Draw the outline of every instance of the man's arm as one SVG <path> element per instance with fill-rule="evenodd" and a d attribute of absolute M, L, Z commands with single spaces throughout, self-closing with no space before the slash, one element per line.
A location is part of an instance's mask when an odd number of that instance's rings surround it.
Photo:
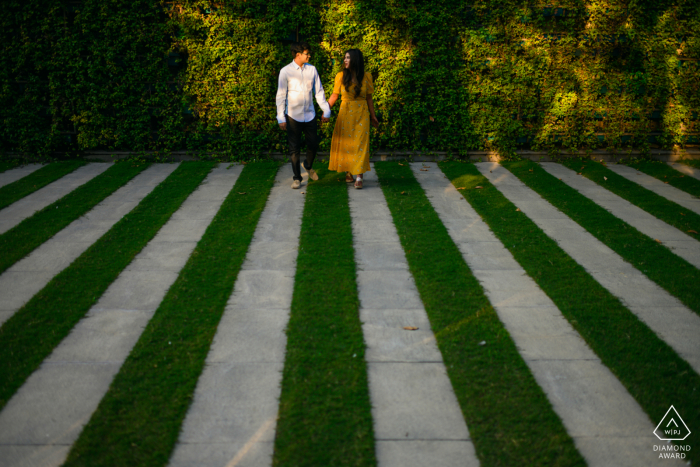
<path fill-rule="evenodd" d="M 278 123 L 283 130 L 286 129 L 285 107 L 287 96 L 287 77 L 285 71 L 285 67 L 280 70 L 278 81 L 278 88 L 276 96 L 276 100 L 277 114 L 276 118 Z"/>
<path fill-rule="evenodd" d="M 318 73 L 314 67 L 314 86 L 316 90 L 316 99 L 318 104 L 321 108 L 323 112 L 322 122 L 328 122 L 330 118 L 331 114 L 331 110 L 330 106 L 327 101 L 325 96 L 325 92 L 323 87 Z"/>

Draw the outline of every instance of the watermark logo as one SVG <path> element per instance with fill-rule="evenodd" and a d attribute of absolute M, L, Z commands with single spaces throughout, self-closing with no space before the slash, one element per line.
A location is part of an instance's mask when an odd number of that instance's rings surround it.
<path fill-rule="evenodd" d="M 660 441 L 678 441 L 685 440 L 691 432 L 672 404 L 656 428 L 655 428 L 654 433 Z"/>

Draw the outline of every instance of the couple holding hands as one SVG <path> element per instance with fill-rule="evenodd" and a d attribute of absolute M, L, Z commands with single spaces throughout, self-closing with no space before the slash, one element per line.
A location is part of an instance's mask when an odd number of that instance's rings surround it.
<path fill-rule="evenodd" d="M 340 96 L 342 101 L 332 137 L 329 170 L 346 173 L 346 182 L 354 184 L 355 188 L 362 188 L 362 174 L 370 170 L 369 159 L 369 128 L 370 124 L 376 127 L 378 123 L 372 102 L 373 82 L 370 73 L 365 73 L 363 55 L 359 49 L 350 49 L 344 55 L 344 69 L 335 76 L 333 92 L 327 102 L 325 93 L 316 68 L 308 63 L 311 56 L 308 44 L 302 42 L 292 45 L 291 49 L 294 60 L 280 71 L 276 97 L 277 121 L 282 130 L 286 130 L 293 172 L 293 181 L 292 188 L 297 189 L 301 187 L 300 154 L 301 132 L 305 135 L 307 151 L 304 167 L 312 180 L 317 180 L 318 176 L 312 168 L 318 145 L 317 128 L 317 121 L 312 99 L 314 95 L 323 112 L 322 123 L 330 122 L 331 108 Z"/>

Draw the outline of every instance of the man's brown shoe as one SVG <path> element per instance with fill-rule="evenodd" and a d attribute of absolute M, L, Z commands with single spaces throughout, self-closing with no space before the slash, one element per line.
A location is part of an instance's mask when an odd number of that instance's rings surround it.
<path fill-rule="evenodd" d="M 307 171 L 311 180 L 318 180 L 319 178 L 315 170 L 313 169 L 308 169 Z"/>
<path fill-rule="evenodd" d="M 291 188 L 295 189 L 299 189 L 301 186 L 301 182 L 298 180 L 294 180 L 291 186 Z"/>

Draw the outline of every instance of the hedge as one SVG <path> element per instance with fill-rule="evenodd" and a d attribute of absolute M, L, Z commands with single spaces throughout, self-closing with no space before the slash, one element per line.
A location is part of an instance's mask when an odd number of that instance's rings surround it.
<path fill-rule="evenodd" d="M 329 96 L 335 74 L 340 70 L 345 49 L 360 47 L 376 83 L 375 104 L 382 124 L 372 131 L 372 149 L 463 152 L 470 150 L 495 150 L 507 155 L 518 149 L 556 151 L 580 149 L 639 149 L 682 147 L 698 144 L 700 100 L 700 2 L 693 0 L 562 0 L 557 3 L 493 0 L 470 4 L 454 0 L 237 0 L 233 1 L 83 0 L 6 0 L 3 5 L 0 65 L 0 153 L 31 155 L 74 154 L 95 150 L 169 153 L 175 150 L 216 153 L 221 158 L 247 157 L 286 150 L 285 137 L 275 124 L 275 93 L 279 69 L 291 60 L 289 45 L 299 39 L 311 43 L 312 57 Z M 332 124 L 323 128 L 322 150 L 329 149 Z"/>

